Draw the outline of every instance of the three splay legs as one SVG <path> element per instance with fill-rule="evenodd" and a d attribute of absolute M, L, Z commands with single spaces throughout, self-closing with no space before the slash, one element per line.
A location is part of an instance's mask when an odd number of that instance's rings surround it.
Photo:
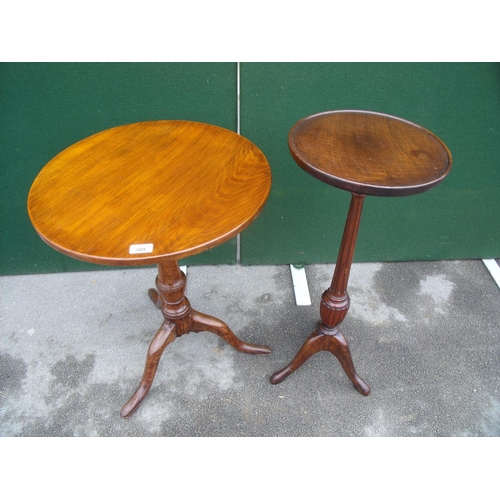
<path fill-rule="evenodd" d="M 368 395 L 370 392 L 370 387 L 356 373 L 348 344 L 341 332 L 336 328 L 332 334 L 326 334 L 322 332 L 320 327 L 309 336 L 294 358 L 289 365 L 272 375 L 270 381 L 273 385 L 281 382 L 298 368 L 308 359 L 313 355 L 321 351 L 329 351 L 337 358 L 345 372 L 357 390 L 363 395 Z"/>
<path fill-rule="evenodd" d="M 250 344 L 241 341 L 223 321 L 192 309 L 185 294 L 186 277 L 180 270 L 177 261 L 164 261 L 158 265 L 158 276 L 156 282 L 157 290 L 149 289 L 148 295 L 157 308 L 161 310 L 164 317 L 164 322 L 153 339 L 148 350 L 144 372 L 138 388 L 121 410 L 121 417 L 128 417 L 137 409 L 147 394 L 152 384 L 162 354 L 166 347 L 178 337 L 191 331 L 196 332 L 207 331 L 216 334 L 237 350 L 243 352 L 253 354 L 267 354 L 271 352 L 268 347 Z"/>

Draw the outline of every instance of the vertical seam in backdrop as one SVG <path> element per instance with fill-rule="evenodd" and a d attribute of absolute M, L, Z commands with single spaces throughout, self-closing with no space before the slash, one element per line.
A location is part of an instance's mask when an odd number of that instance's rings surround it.
<path fill-rule="evenodd" d="M 236 104 L 237 112 L 236 121 L 237 133 L 240 134 L 240 64 L 238 61 L 236 64 Z M 241 259 L 241 244 L 240 233 L 238 233 L 236 241 L 236 263 L 240 265 Z"/>

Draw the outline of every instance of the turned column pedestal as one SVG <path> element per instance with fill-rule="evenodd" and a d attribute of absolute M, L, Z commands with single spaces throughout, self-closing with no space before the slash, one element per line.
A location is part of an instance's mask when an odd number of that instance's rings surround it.
<path fill-rule="evenodd" d="M 357 374 L 352 359 L 348 344 L 338 327 L 346 316 L 349 309 L 350 303 L 347 287 L 361 216 L 364 196 L 353 193 L 337 261 L 331 285 L 322 295 L 320 307 L 321 325 L 307 339 L 290 364 L 273 375 L 270 380 L 273 385 L 281 382 L 298 368 L 310 357 L 320 351 L 329 351 L 337 358 L 345 372 L 360 394 L 366 395 L 370 394 L 370 387 Z"/>

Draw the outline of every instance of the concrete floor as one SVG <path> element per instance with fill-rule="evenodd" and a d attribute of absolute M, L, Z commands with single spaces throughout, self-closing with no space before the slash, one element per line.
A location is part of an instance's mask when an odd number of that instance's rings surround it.
<path fill-rule="evenodd" d="M 240 354 L 212 333 L 192 333 L 179 338 L 165 350 L 151 390 L 139 409 L 128 419 L 120 418 L 120 409 L 134 391 L 142 375 L 148 344 L 162 322 L 161 314 L 150 302 L 145 291 L 154 284 L 157 269 L 149 268 L 0 278 L 1 297 L 0 374 L 0 436 L 500 436 L 500 290 L 481 261 L 422 262 L 353 264 L 349 286 L 351 309 L 341 328 L 348 341 L 358 374 L 372 386 L 368 397 L 358 394 L 331 353 L 318 353 L 280 385 L 270 385 L 269 376 L 289 362 L 319 321 L 319 296 L 329 284 L 335 265 L 311 265 L 306 267 L 312 306 L 296 306 L 289 266 L 212 266 L 189 267 L 187 293 L 194 309 L 222 318 L 242 340 L 272 347 L 272 355 Z"/>

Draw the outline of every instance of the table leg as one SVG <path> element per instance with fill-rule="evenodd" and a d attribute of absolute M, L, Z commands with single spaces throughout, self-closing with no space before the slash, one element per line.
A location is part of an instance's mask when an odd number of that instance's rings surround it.
<path fill-rule="evenodd" d="M 273 385 L 281 382 L 298 368 L 314 354 L 320 351 L 328 351 L 336 356 L 345 372 L 358 391 L 364 395 L 369 395 L 370 387 L 356 373 L 348 344 L 338 327 L 347 314 L 350 303 L 347 287 L 361 217 L 364 195 L 353 193 L 335 269 L 330 287 L 323 293 L 320 308 L 321 323 L 318 329 L 310 335 L 289 365 L 272 375 L 270 381 Z"/>
<path fill-rule="evenodd" d="M 146 360 L 146 364 L 141 381 L 136 391 L 122 409 L 121 416 L 128 417 L 137 409 L 147 394 L 152 384 L 162 354 L 166 347 L 178 337 L 191 332 L 209 331 L 218 335 L 237 350 L 252 354 L 267 354 L 271 352 L 268 347 L 250 344 L 241 341 L 223 321 L 199 312 L 191 308 L 189 301 L 185 296 L 186 280 L 185 274 L 180 270 L 177 261 L 166 260 L 158 264 L 158 275 L 156 279 L 156 290 L 151 289 L 147 292 L 155 306 L 161 310 L 164 318 L 164 322 L 150 344 Z"/>
<path fill-rule="evenodd" d="M 175 327 L 174 323 L 168 323 L 164 322 L 155 336 L 151 343 L 147 354 L 146 365 L 140 384 L 135 393 L 123 407 L 121 411 L 121 417 L 129 417 L 138 407 L 147 394 L 152 384 L 157 368 L 159 361 L 164 350 L 167 346 L 175 340 L 176 336 Z"/>
<path fill-rule="evenodd" d="M 219 336 L 237 350 L 243 352 L 251 354 L 268 354 L 272 351 L 268 347 L 264 346 L 249 344 L 240 340 L 224 322 L 214 317 L 192 310 L 191 317 L 191 327 L 193 332 L 209 331 Z"/>

